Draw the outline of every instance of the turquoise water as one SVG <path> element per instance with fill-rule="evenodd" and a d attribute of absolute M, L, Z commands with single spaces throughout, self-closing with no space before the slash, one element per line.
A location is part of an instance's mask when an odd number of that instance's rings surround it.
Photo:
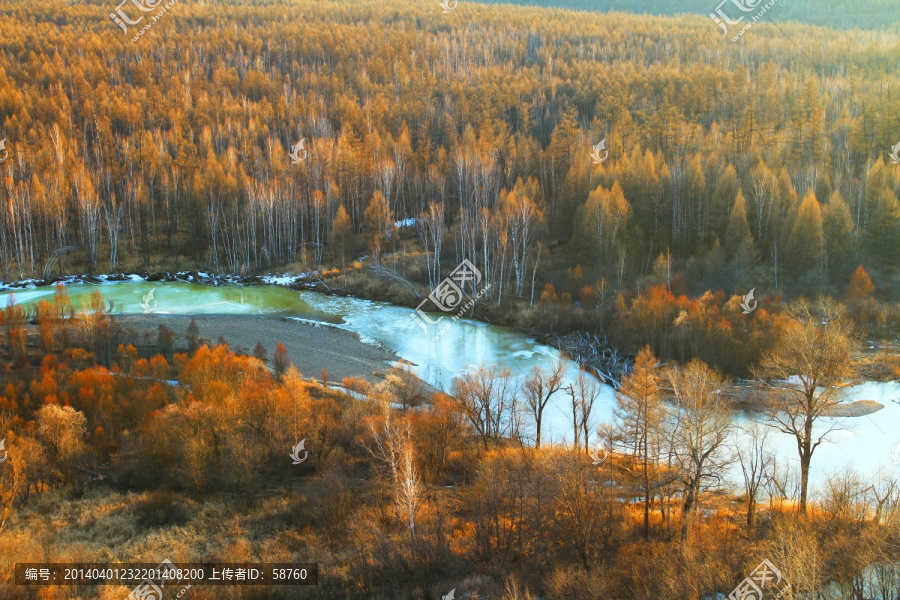
<path fill-rule="evenodd" d="M 413 364 L 416 374 L 435 388 L 450 392 L 453 378 L 479 365 L 508 365 L 513 376 L 524 377 L 536 366 L 549 371 L 558 357 L 558 351 L 516 331 L 467 319 L 451 322 L 447 317 L 438 325 L 424 327 L 411 318 L 413 310 L 382 302 L 332 296 L 310 291 L 297 291 L 274 285 L 241 286 L 231 285 L 217 287 L 181 282 L 124 281 L 99 284 L 73 284 L 66 288 L 76 310 L 88 301 L 93 291 L 99 289 L 105 299 L 113 305 L 113 314 L 175 314 L 280 315 L 304 320 L 325 321 L 358 334 L 363 341 L 382 345 Z M 569 396 L 560 391 L 551 401 L 545 413 L 546 429 L 541 436 L 546 441 L 571 439 Z M 26 307 L 32 307 L 42 299 L 53 301 L 54 287 L 48 286 L 14 291 L 16 301 Z M 614 400 L 613 389 L 598 383 L 601 395 L 595 405 L 597 423 L 611 419 Z M 565 359 L 571 377 L 577 376 L 577 365 Z"/>
<path fill-rule="evenodd" d="M 317 311 L 303 300 L 298 292 L 279 286 L 247 286 L 229 285 L 217 287 L 185 282 L 161 282 L 126 281 L 98 284 L 76 284 L 65 286 L 74 309 L 80 310 L 89 300 L 92 293 L 99 289 L 106 301 L 112 305 L 112 313 L 116 315 L 143 314 L 204 315 L 209 314 L 250 315 L 261 314 L 297 316 L 335 322 L 334 317 Z M 33 307 L 42 299 L 52 303 L 55 290 L 54 286 L 45 286 L 13 291 L 16 302 L 26 307 Z M 3 293 L 8 298 L 0 299 L 4 307 L 8 302 L 9 293 Z"/>
<path fill-rule="evenodd" d="M 449 321 L 424 329 L 410 317 L 413 310 L 381 302 L 331 296 L 309 291 L 300 292 L 273 285 L 216 287 L 180 282 L 158 283 L 127 281 L 97 285 L 77 284 L 66 287 L 74 307 L 79 308 L 95 289 L 100 289 L 105 299 L 113 304 L 113 314 L 174 314 L 281 315 L 299 319 L 329 322 L 355 333 L 365 342 L 381 344 L 414 365 L 418 375 L 436 388 L 449 391 L 454 377 L 481 364 L 504 364 L 510 366 L 513 376 L 522 377 L 537 365 L 548 371 L 557 357 L 557 351 L 515 331 L 462 318 L 437 336 Z M 885 406 L 882 410 L 865 417 L 822 419 L 816 433 L 835 428 L 814 454 L 811 481 L 820 487 L 828 475 L 850 467 L 868 478 L 884 475 L 899 476 L 900 470 L 900 383 L 869 383 L 845 389 L 847 400 L 873 399 Z M 568 395 L 561 391 L 552 400 L 545 413 L 547 441 L 565 442 L 572 439 Z M 796 444 L 791 436 L 773 430 L 769 433 L 772 449 L 784 464 L 797 465 Z M 14 292 L 16 302 L 31 308 L 42 298 L 52 302 L 54 287 L 38 287 Z M 600 398 L 596 404 L 595 425 L 613 420 L 614 391 L 603 385 Z M 576 374 L 576 366 L 567 360 L 570 375 Z M 739 445 L 742 436 L 736 430 L 732 439 Z M 731 475 L 739 484 L 739 470 Z M 747 420 L 743 417 L 738 419 L 736 426 Z M 0 298 L 0 307 L 8 301 Z"/>

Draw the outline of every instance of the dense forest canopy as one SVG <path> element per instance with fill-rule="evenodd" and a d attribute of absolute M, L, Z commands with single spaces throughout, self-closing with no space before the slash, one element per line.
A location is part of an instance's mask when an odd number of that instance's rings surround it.
<path fill-rule="evenodd" d="M 549 283 L 576 295 L 582 283 L 605 280 L 614 291 L 641 281 L 665 260 L 667 273 L 683 272 L 688 291 L 758 287 L 794 293 L 842 287 L 861 262 L 879 281 L 879 293 L 891 292 L 889 273 L 900 254 L 900 168 L 888 156 L 900 137 L 898 34 L 759 23 L 735 44 L 706 16 L 650 17 L 463 3 L 448 14 L 433 2 L 336 2 L 175 4 L 140 37 L 134 25 L 126 33 L 108 16 L 116 7 L 102 2 L 69 5 L 16 0 L 0 7 L 0 119 L 9 157 L 0 167 L 4 175 L 0 249 L 7 279 L 36 275 L 56 249 L 72 245 L 66 265 L 97 271 L 193 267 L 249 273 L 299 261 L 307 264 L 340 263 L 342 255 L 400 251 L 393 220 L 416 217 L 418 245 L 450 264 L 469 257 L 492 285 L 488 299 L 525 298 Z M 605 139 L 608 159 L 595 165 L 590 152 Z M 288 153 L 302 138 L 304 157 L 293 165 Z"/>
<path fill-rule="evenodd" d="M 895 31 L 900 17 L 900 7 L 891 0 L 790 0 L 777 2 L 766 16 L 769 21 L 797 21 L 838 28 L 891 29 Z M 715 10 L 721 0 L 619 0 L 531 0 L 516 2 L 509 0 L 478 0 L 485 2 L 500 2 L 601 12 L 618 11 L 657 15 L 697 14 L 706 15 Z M 755 2 L 745 2 L 751 6 Z"/>

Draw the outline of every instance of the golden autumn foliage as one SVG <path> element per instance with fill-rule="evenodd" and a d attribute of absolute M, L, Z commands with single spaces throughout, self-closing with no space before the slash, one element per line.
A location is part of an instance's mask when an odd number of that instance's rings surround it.
<path fill-rule="evenodd" d="M 751 565 L 746 553 L 765 548 L 801 547 L 823 566 L 814 574 L 782 555 L 798 585 L 842 579 L 873 566 L 889 568 L 872 548 L 891 553 L 887 533 L 895 528 L 896 500 L 887 487 L 875 490 L 884 501 L 874 518 L 852 478 L 835 482 L 804 524 L 788 525 L 790 508 L 759 507 L 757 521 L 766 525 L 748 529 L 731 505 L 741 497 L 709 493 L 692 485 L 694 510 L 684 540 L 679 540 L 681 467 L 662 464 L 650 449 L 659 448 L 655 397 L 664 380 L 649 349 L 641 350 L 638 370 L 624 382 L 622 410 L 635 418 L 623 421 L 625 449 L 645 440 L 643 460 L 626 449 L 594 465 L 584 452 L 552 444 L 536 448 L 521 445 L 520 432 L 492 419 L 481 435 L 455 398 L 438 393 L 411 403 L 413 384 L 402 365 L 377 384 L 347 379 L 342 384 L 353 396 L 323 386 L 289 367 L 279 378 L 254 357 L 238 355 L 226 346 L 201 346 L 192 354 L 175 353 L 172 363 L 142 347 L 122 344 L 109 368 L 84 351 L 45 355 L 27 371 L 4 366 L 3 410 L 9 460 L 0 471 L 0 556 L 8 555 L 7 534 L 29 548 L 54 539 L 48 560 L 95 560 L 112 552 L 122 560 L 138 559 L 131 541 L 109 548 L 104 538 L 67 546 L 70 530 L 86 522 L 119 536 L 125 527 L 134 544 L 153 544 L 185 562 L 223 559 L 200 538 L 229 549 L 229 555 L 304 560 L 312 551 L 323 565 L 320 582 L 340 596 L 363 598 L 390 593 L 423 598 L 456 586 L 459 592 L 568 594 L 573 597 L 691 598 L 704 589 L 728 590 Z M 839 545 L 813 541 L 826 528 L 848 544 L 861 529 L 870 545 L 858 547 L 859 561 L 834 567 Z M 682 384 L 669 368 L 686 406 L 703 406 L 706 387 Z M 56 529 L 37 534 L 29 526 L 35 510 L 55 511 Z M 476 397 L 481 386 L 496 387 L 503 372 L 487 370 L 469 382 Z M 291 458 L 301 441 L 300 464 Z M 657 290 L 654 302 L 672 300 Z M 649 488 L 653 502 L 641 501 Z"/>

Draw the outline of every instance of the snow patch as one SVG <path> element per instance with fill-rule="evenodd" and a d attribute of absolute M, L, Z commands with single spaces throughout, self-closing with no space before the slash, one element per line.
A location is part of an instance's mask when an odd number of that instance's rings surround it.
<path fill-rule="evenodd" d="M 358 335 L 359 341 L 364 344 L 380 348 L 384 346 L 377 340 L 367 336 L 362 335 Z"/>
<path fill-rule="evenodd" d="M 316 327 L 328 327 L 338 329 L 343 329 L 335 324 L 322 321 L 313 320 L 300 317 L 284 317 L 287 319 Z"/>

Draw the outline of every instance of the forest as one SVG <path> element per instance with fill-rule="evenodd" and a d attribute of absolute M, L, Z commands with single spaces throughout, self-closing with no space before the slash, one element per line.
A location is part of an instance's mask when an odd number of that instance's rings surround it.
<path fill-rule="evenodd" d="M 190 1 L 177 6 L 135 43 L 107 16 L 111 8 L 99 2 L 74 5 L 16 0 L 0 6 L 0 114 L 8 157 L 3 163 L 0 251 L 6 281 L 42 276 L 54 252 L 65 252 L 56 272 L 152 272 L 190 268 L 233 273 L 259 273 L 282 267 L 344 266 L 355 258 L 386 265 L 424 288 L 439 281 L 441 268 L 469 258 L 492 285 L 485 299 L 496 307 L 532 306 L 547 283 L 576 299 L 586 284 L 615 293 L 642 290 L 661 260 L 668 275 L 681 274 L 687 294 L 755 289 L 774 295 L 840 294 L 860 264 L 878 282 L 877 295 L 896 298 L 895 264 L 900 253 L 900 169 L 888 155 L 899 140 L 896 34 L 870 31 L 841 32 L 792 24 L 759 24 L 739 43 L 730 43 L 708 16 L 652 17 L 468 4 L 446 15 L 429 3 L 216 3 L 214 13 Z M 608 153 L 598 162 L 590 154 L 603 139 Z M 290 160 L 291 149 L 303 140 L 302 156 Z"/>
<path fill-rule="evenodd" d="M 617 394 L 613 422 L 599 425 L 600 444 L 590 443 L 599 385 L 583 372 L 563 390 L 564 365 L 534 371 L 518 384 L 502 368 L 486 365 L 457 377 L 452 394 L 430 394 L 403 364 L 379 382 L 345 379 L 339 388 L 296 371 L 280 343 L 270 357 L 262 343 L 250 355 L 234 353 L 223 338 L 211 343 L 193 321 L 183 333 L 160 324 L 157 336 L 140 335 L 117 321 L 98 290 L 83 310 L 74 310 L 62 285 L 51 301 L 43 300 L 33 324 L 15 303 L 2 311 L 3 381 L 0 410 L 8 455 L 0 469 L 0 593 L 4 597 L 48 600 L 125 598 L 129 591 L 121 586 L 15 587 L 8 568 L 21 557 L 53 562 L 101 562 L 110 558 L 178 562 L 318 562 L 321 580 L 315 588 L 191 587 L 188 600 L 310 598 L 440 598 L 453 589 L 459 598 L 697 599 L 727 593 L 765 558 L 791 583 L 786 598 L 893 599 L 900 593 L 900 488 L 887 473 L 869 479 L 850 469 L 831 474 L 822 485 L 810 485 L 805 471 L 772 453 L 772 428 L 736 418 L 737 397 L 720 393 L 727 379 L 700 360 L 662 365 L 649 348 L 641 350 Z M 832 391 L 852 373 L 850 328 L 836 303 L 796 304 L 787 313 L 789 331 L 758 363 L 761 396 L 784 388 L 784 373 L 816 374 L 818 390 L 796 389 L 772 404 L 771 422 L 787 428 L 793 418 L 817 418 L 840 401 Z M 548 400 L 558 393 L 572 407 L 571 443 L 541 444 L 541 417 Z M 803 464 L 816 460 L 802 427 L 794 430 Z M 310 459 L 293 465 L 287 450 L 303 439 Z"/>
<path fill-rule="evenodd" d="M 184 600 L 309 598 L 412 599 L 435 598 L 701 600 L 726 596 L 766 558 L 785 574 L 785 599 L 896 600 L 900 595 L 900 488 L 888 472 L 870 478 L 851 469 L 810 480 L 821 461 L 816 427 L 845 410 L 841 390 L 860 381 L 900 379 L 896 343 L 900 313 L 900 41 L 895 6 L 882 0 L 784 1 L 736 42 L 724 36 L 702 2 L 548 0 L 542 7 L 461 1 L 449 10 L 435 0 L 183 0 L 138 23 L 138 3 L 5 0 L 0 6 L 0 256 L 4 289 L 101 274 L 136 273 L 154 282 L 185 272 L 259 282 L 259 275 L 288 273 L 321 291 L 414 306 L 464 259 L 479 269 L 479 301 L 467 316 L 514 327 L 565 350 L 583 338 L 627 357 L 615 380 L 613 421 L 598 424 L 599 380 L 563 361 L 510 378 L 510 366 L 484 364 L 457 374 L 447 394 L 427 388 L 402 361 L 376 377 L 333 381 L 296 370 L 281 340 L 264 340 L 245 353 L 215 331 L 136 330 L 96 291 L 85 306 L 72 306 L 65 285 L 24 308 L 11 293 L 0 319 L 0 521 L 0 598 L 111 600 L 129 595 L 123 586 L 15 587 L 11 567 L 23 557 L 59 562 L 122 560 L 318 562 L 321 584 L 313 588 L 192 588 Z M 548 439 L 546 410 L 552 403 L 565 407 L 569 440 Z M 303 440 L 311 460 L 292 465 L 288 452 Z M 775 436 L 789 436 L 791 457 L 775 456 Z M 749 312 L 741 306 L 753 290 L 759 303 Z"/>

